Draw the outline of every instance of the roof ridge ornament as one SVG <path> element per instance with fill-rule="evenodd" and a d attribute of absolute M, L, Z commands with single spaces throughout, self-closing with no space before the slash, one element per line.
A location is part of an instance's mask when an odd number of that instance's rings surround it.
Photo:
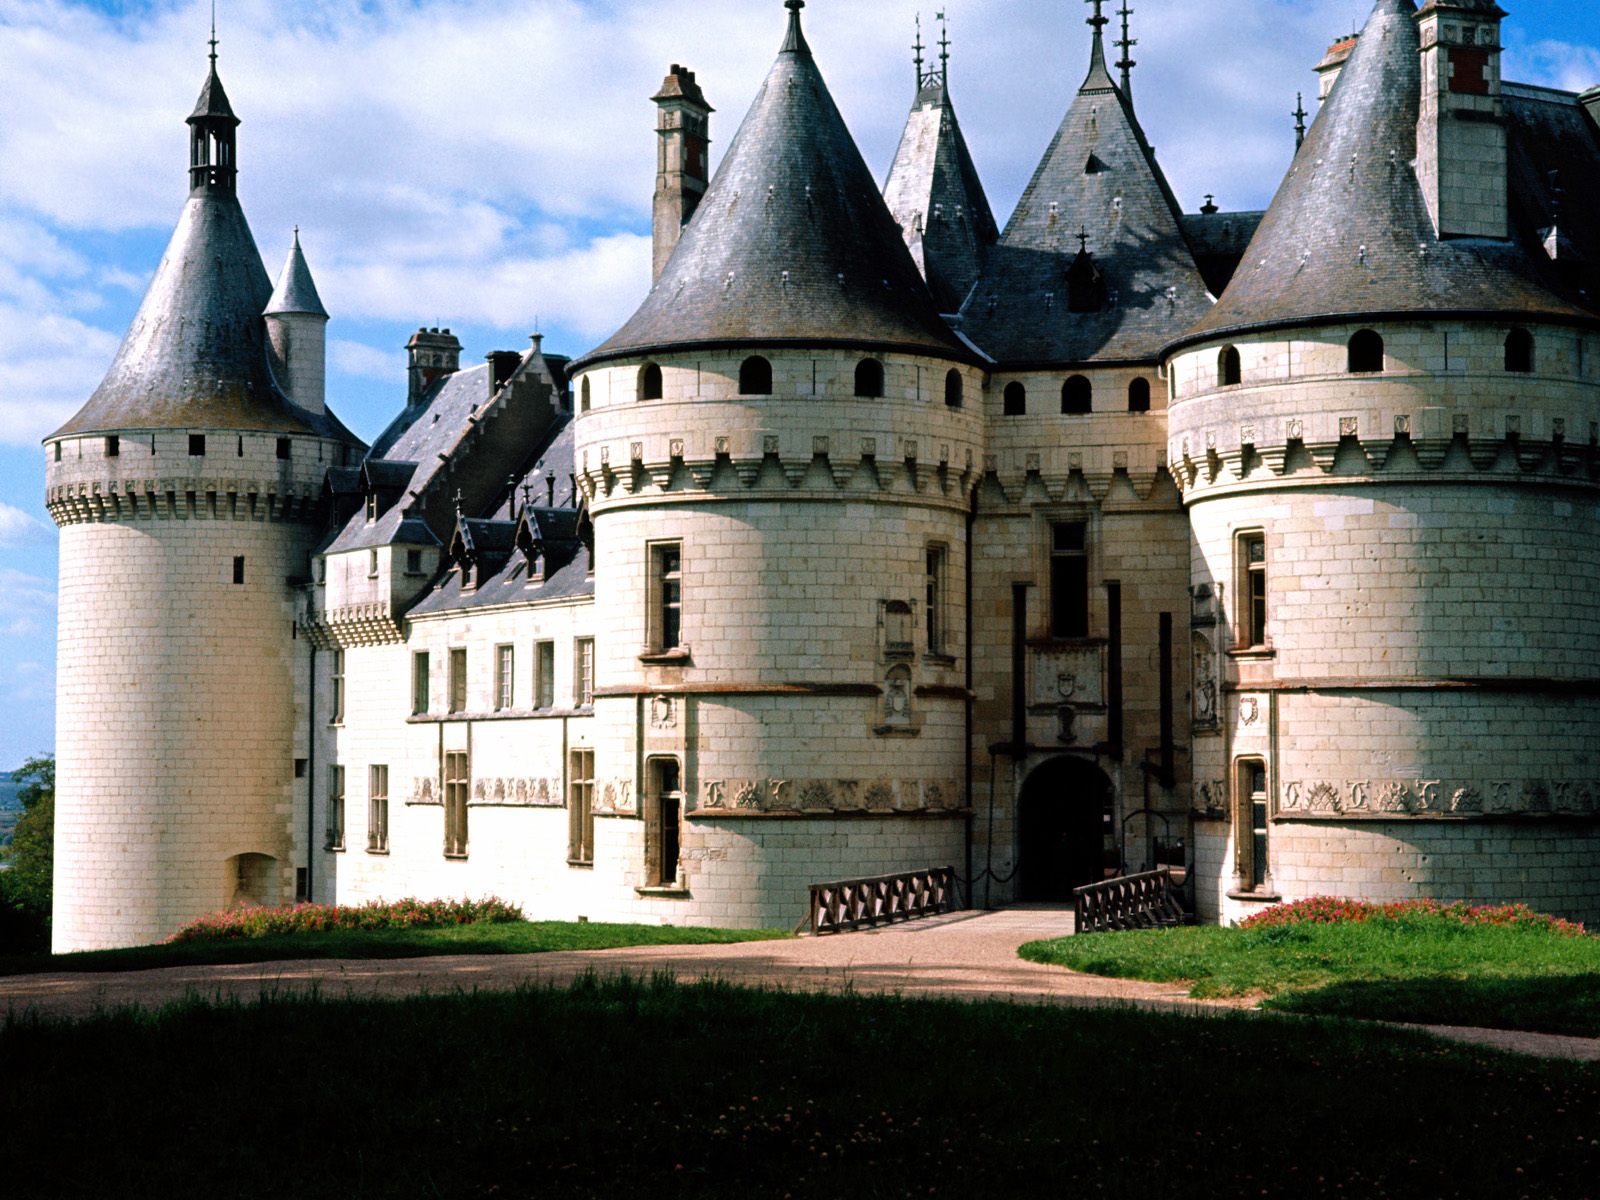
<path fill-rule="evenodd" d="M 215 70 L 218 57 L 217 51 L 218 41 L 216 33 L 216 2 L 212 0 L 211 9 L 211 36 L 209 40 L 210 52 L 209 56 L 213 72 Z"/>
<path fill-rule="evenodd" d="M 1296 152 L 1303 146 L 1307 133 L 1306 119 L 1307 115 L 1303 102 L 1303 93 L 1297 93 L 1297 110 L 1292 114 L 1296 119 Z"/>
<path fill-rule="evenodd" d="M 1080 91 L 1101 90 L 1111 90 L 1116 87 L 1110 76 L 1105 53 L 1103 29 L 1111 20 L 1104 15 L 1103 8 L 1106 0 L 1084 0 L 1094 7 L 1094 15 L 1085 21 L 1093 28 L 1093 37 L 1090 70 Z"/>
<path fill-rule="evenodd" d="M 1131 102 L 1131 70 L 1138 64 L 1132 57 L 1132 49 L 1139 44 L 1137 39 L 1132 38 L 1130 32 L 1130 19 L 1134 12 L 1129 5 L 1128 0 L 1124 0 L 1118 15 L 1121 19 L 1122 36 L 1115 44 L 1121 51 L 1122 57 L 1116 64 L 1121 74 L 1121 87 L 1125 98 Z"/>
<path fill-rule="evenodd" d="M 785 7 L 789 12 L 789 20 L 788 33 L 782 49 L 783 53 L 810 54 L 810 48 L 804 36 L 801 23 L 800 12 L 805 6 L 807 0 L 785 0 Z"/>

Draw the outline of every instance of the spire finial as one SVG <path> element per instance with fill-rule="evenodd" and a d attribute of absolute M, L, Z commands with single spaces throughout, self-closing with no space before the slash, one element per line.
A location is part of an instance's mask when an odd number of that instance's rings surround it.
<path fill-rule="evenodd" d="M 1103 10 L 1104 0 L 1084 0 L 1093 6 L 1094 15 L 1085 22 L 1093 28 L 1093 40 L 1091 69 L 1098 66 L 1103 69 L 1105 60 L 1104 52 L 1103 27 L 1109 23 L 1109 18 L 1105 17 Z"/>
<path fill-rule="evenodd" d="M 210 51 L 209 58 L 214 72 L 218 56 L 217 52 L 218 40 L 216 34 L 216 2 L 212 0 L 211 9 L 211 36 L 209 41 Z"/>
<path fill-rule="evenodd" d="M 1080 226 L 1080 233 L 1076 235 L 1080 243 L 1080 253 L 1087 253 L 1087 244 L 1089 240 L 1089 235 L 1085 226 Z"/>
<path fill-rule="evenodd" d="M 1132 50 L 1139 42 L 1132 38 L 1130 32 L 1130 19 L 1133 12 L 1127 0 L 1123 0 L 1123 4 L 1119 12 L 1122 34 L 1121 38 L 1116 44 L 1121 51 L 1122 56 L 1117 65 L 1121 73 L 1121 86 L 1125 97 L 1131 100 L 1131 72 L 1136 63 L 1132 56 Z"/>
<path fill-rule="evenodd" d="M 789 26 L 787 39 L 783 47 L 784 52 L 809 53 L 809 48 L 802 32 L 800 13 L 805 6 L 806 0 L 785 0 L 785 7 L 789 12 Z"/>
<path fill-rule="evenodd" d="M 916 37 L 913 48 L 917 77 L 917 85 L 919 89 L 923 86 L 924 76 L 923 72 L 924 62 L 924 44 L 922 38 L 920 11 L 916 16 Z"/>
<path fill-rule="evenodd" d="M 1303 99 L 1303 93 L 1297 93 L 1297 110 L 1292 114 L 1296 119 L 1296 152 L 1303 146 L 1307 132 L 1306 118 L 1308 114 L 1304 108 Z"/>
<path fill-rule="evenodd" d="M 950 56 L 949 52 L 950 42 L 948 35 L 948 23 L 946 11 L 942 10 L 938 12 L 937 17 L 941 24 L 940 54 L 941 66 L 941 74 L 948 85 L 948 64 Z"/>

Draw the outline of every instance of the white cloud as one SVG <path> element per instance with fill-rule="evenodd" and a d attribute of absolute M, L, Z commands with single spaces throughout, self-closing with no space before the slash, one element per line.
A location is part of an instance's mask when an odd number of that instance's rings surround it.
<path fill-rule="evenodd" d="M 327 351 L 335 370 L 349 376 L 377 379 L 387 382 L 403 382 L 406 375 L 406 363 L 400 350 L 387 351 L 353 341 L 330 340 Z"/>
<path fill-rule="evenodd" d="M 55 582 L 9 568 L 0 568 L 0 644 L 8 639 L 35 640 L 49 630 L 56 605 Z M 14 664 L 11 673 L 14 679 L 19 664 Z"/>
<path fill-rule="evenodd" d="M 18 508 L 0 502 L 0 547 L 15 547 L 37 543 L 47 539 L 49 532 L 45 525 Z"/>

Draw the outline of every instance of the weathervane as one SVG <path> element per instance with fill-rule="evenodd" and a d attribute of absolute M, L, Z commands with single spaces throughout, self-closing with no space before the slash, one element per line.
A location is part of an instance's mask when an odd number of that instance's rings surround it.
<path fill-rule="evenodd" d="M 217 52 L 218 40 L 216 34 L 216 2 L 212 0 L 211 9 L 211 35 L 209 43 L 210 49 L 210 60 L 214 70 L 218 57 Z"/>
<path fill-rule="evenodd" d="M 919 89 L 924 85 L 924 79 L 923 68 L 925 60 L 920 17 L 920 12 L 916 16 L 916 38 L 913 46 L 918 85 Z"/>

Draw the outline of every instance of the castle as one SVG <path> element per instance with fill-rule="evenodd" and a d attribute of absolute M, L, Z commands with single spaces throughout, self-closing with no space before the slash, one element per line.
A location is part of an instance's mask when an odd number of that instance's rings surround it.
<path fill-rule="evenodd" d="M 1501 79 L 1501 9 L 1486 0 L 1378 0 L 1365 28 L 1321 62 L 1322 106 L 1268 212 L 1182 211 L 1131 102 L 1129 54 L 1108 65 L 1101 0 L 1094 0 L 1089 71 L 1014 214 L 998 228 L 955 115 L 946 56 L 919 60 L 916 96 L 886 188 L 878 189 L 836 108 L 802 29 L 803 0 L 789 0 L 786 40 L 712 179 L 710 106 L 693 73 L 675 66 L 658 93 L 654 288 L 614 337 L 572 361 L 533 346 L 466 367 L 448 328 L 412 337 L 405 407 L 367 449 L 324 401 L 324 310 L 298 241 L 274 289 L 237 201 L 237 120 L 215 65 L 191 117 L 191 198 L 105 383 L 46 444 L 48 506 L 61 531 L 55 947 L 61 951 L 149 942 L 202 914 L 234 904 L 500 894 L 540 917 L 793 927 L 813 883 L 952 865 L 971 904 L 1057 899 L 1115 872 L 1174 866 L 1203 921 L 1234 920 L 1273 900 L 1317 894 L 1523 901 L 1572 918 L 1600 920 L 1600 260 L 1600 90 L 1578 96 Z"/>

